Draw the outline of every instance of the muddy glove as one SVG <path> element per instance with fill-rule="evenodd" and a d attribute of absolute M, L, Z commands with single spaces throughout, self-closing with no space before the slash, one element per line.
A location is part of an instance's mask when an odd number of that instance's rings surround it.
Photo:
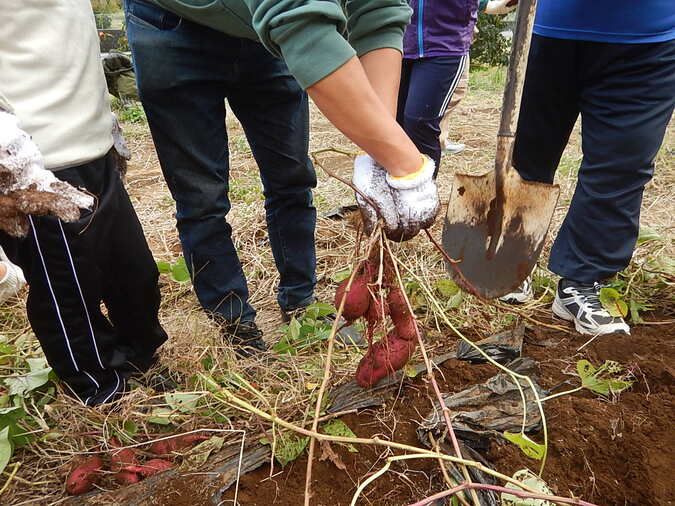
<path fill-rule="evenodd" d="M 391 240 L 403 241 L 407 240 L 418 234 L 420 230 L 430 227 L 434 222 L 440 208 L 440 204 L 435 179 L 434 181 L 435 164 L 429 157 L 422 155 L 422 165 L 417 172 L 398 178 L 387 173 L 386 178 L 388 184 L 392 189 L 392 193 L 396 207 L 400 229 L 400 236 L 389 236 Z"/>
<path fill-rule="evenodd" d="M 405 241 L 415 236 L 421 229 L 429 227 L 433 223 L 439 208 L 439 203 L 435 183 L 433 179 L 434 163 L 426 156 L 420 170 L 408 176 L 397 178 L 391 176 L 368 155 L 358 156 L 355 162 L 353 180 L 354 185 L 374 203 L 383 219 L 385 232 L 388 238 L 397 241 Z M 371 233 L 377 223 L 378 215 L 376 211 L 358 192 L 356 196 L 363 219 L 366 233 Z"/>
<path fill-rule="evenodd" d="M 518 1 L 516 0 L 491 0 L 486 3 L 485 9 L 485 13 L 492 15 L 503 15 L 508 13 L 515 9 L 517 5 Z"/>
<path fill-rule="evenodd" d="M 391 189 L 386 180 L 386 170 L 379 166 L 375 160 L 368 155 L 362 155 L 355 158 L 353 177 L 353 183 L 357 189 L 374 203 L 382 217 L 384 222 L 383 226 L 387 235 L 397 233 L 400 228 Z M 378 213 L 362 195 L 356 192 L 356 197 L 362 216 L 366 233 L 370 234 L 376 226 L 378 219 Z"/>
<path fill-rule="evenodd" d="M 15 296 L 26 283 L 23 271 L 20 267 L 10 262 L 1 247 L 0 249 L 0 266 L 3 266 L 5 271 L 4 275 L 0 276 L 0 304 L 9 298 Z"/>
<path fill-rule="evenodd" d="M 52 172 L 45 169 L 41 153 L 28 134 L 18 127 L 18 119 L 11 113 L 0 111 L 0 228 L 15 236 L 25 235 L 28 230 L 28 215 L 55 215 L 66 221 L 72 221 L 80 217 L 79 208 L 91 208 L 94 202 L 93 197 L 56 178 Z"/>

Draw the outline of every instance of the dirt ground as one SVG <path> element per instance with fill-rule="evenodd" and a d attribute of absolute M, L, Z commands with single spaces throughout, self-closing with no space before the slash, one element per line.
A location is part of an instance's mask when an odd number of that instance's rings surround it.
<path fill-rule="evenodd" d="M 675 325 L 642 326 L 629 337 L 611 336 L 595 341 L 580 354 L 575 351 L 584 342 L 568 333 L 527 330 L 523 355 L 535 359 L 540 366 L 536 379 L 546 389 L 569 379 L 576 360 L 584 357 L 594 363 L 609 359 L 624 363 L 634 371 L 636 382 L 631 390 L 612 400 L 602 399 L 585 392 L 553 399 L 545 404 L 551 441 L 544 478 L 557 494 L 573 496 L 607 506 L 658 506 L 674 504 L 675 498 L 672 474 L 675 437 L 671 426 L 675 397 L 674 371 L 675 351 Z M 405 383 L 391 394 L 386 406 L 376 410 L 367 410 L 341 418 L 360 437 L 380 436 L 419 446 L 416 434 L 418 423 L 428 412 L 433 392 L 422 378 Z M 361 479 L 384 465 L 384 460 L 389 454 L 381 448 L 360 447 L 358 453 L 351 453 L 339 445 L 332 446 L 347 468 L 343 471 L 329 461 L 314 461 L 313 504 L 320 506 L 348 506 Z M 439 468 L 434 461 L 419 461 L 397 466 L 367 489 L 359 504 L 386 505 L 405 505 L 444 488 Z M 250 506 L 295 506 L 303 503 L 306 456 L 270 475 L 270 466 L 266 465 L 240 478 L 239 504 Z M 474 365 L 453 359 L 444 362 L 440 368 L 439 380 L 442 392 L 458 391 L 495 375 L 491 365 Z M 152 504 L 210 505 L 213 488 L 204 489 L 194 478 L 164 483 L 164 490 L 152 497 Z M 509 474 L 527 466 L 536 471 L 538 463 L 524 456 L 514 445 L 495 439 L 485 457 L 495 468 Z M 234 497 L 231 489 L 223 498 L 225 504 Z"/>

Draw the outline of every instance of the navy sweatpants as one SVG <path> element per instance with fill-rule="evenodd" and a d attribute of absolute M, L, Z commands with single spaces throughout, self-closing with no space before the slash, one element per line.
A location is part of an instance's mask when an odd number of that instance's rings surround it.
<path fill-rule="evenodd" d="M 421 153 L 425 154 L 434 160 L 438 172 L 441 157 L 440 132 L 440 123 L 447 108 L 453 93 L 459 82 L 465 67 L 468 63 L 468 55 L 454 56 L 433 57 L 418 59 L 404 59 L 402 69 L 398 103 L 397 120 Z"/>
<path fill-rule="evenodd" d="M 675 41 L 645 44 L 619 44 L 557 39 L 533 35 L 513 155 L 513 165 L 524 179 L 551 183 L 577 117 L 581 114 L 583 158 L 579 169 L 577 186 L 569 209 L 552 249 L 548 268 L 562 277 L 585 283 L 599 281 L 621 271 L 629 264 L 639 231 L 640 209 L 644 187 L 653 175 L 655 157 L 662 143 L 675 103 Z"/>

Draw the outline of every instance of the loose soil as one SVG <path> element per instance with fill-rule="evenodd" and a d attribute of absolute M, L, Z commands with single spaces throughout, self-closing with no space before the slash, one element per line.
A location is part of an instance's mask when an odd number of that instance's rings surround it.
<path fill-rule="evenodd" d="M 550 437 L 549 455 L 544 477 L 553 490 L 560 495 L 573 495 L 600 505 L 671 505 L 675 499 L 672 475 L 675 435 L 672 428 L 675 394 L 673 381 L 675 356 L 675 324 L 635 326 L 631 337 L 607 336 L 596 340 L 580 353 L 575 350 L 586 341 L 578 335 L 528 328 L 522 355 L 535 359 L 539 363 L 538 382 L 547 389 L 570 379 L 570 388 L 577 385 L 572 373 L 577 359 L 586 358 L 596 365 L 608 359 L 618 361 L 634 371 L 636 382 L 632 389 L 611 400 L 600 399 L 585 391 L 552 400 L 545 405 Z M 429 412 L 434 393 L 421 376 L 392 392 L 384 408 L 347 415 L 342 418 L 360 438 L 377 436 L 420 446 L 415 432 L 419 421 Z M 382 467 L 388 454 L 385 448 L 359 447 L 359 453 L 351 453 L 344 447 L 332 445 L 346 467 L 343 472 L 328 460 L 313 462 L 313 505 L 338 506 L 349 504 L 360 479 Z M 438 464 L 430 459 L 397 464 L 365 491 L 359 504 L 384 505 L 405 505 L 445 488 Z M 238 503 L 247 506 L 295 506 L 303 503 L 306 457 L 302 457 L 282 470 L 277 464 L 271 477 L 269 464 L 240 478 Z M 151 499 L 151 504 L 190 505 L 212 504 L 213 487 L 204 487 L 194 474 L 166 483 Z M 494 376 L 495 368 L 489 365 L 474 365 L 453 359 L 442 364 L 437 375 L 442 391 L 458 391 Z M 526 457 L 512 444 L 495 441 L 485 457 L 496 470 L 509 475 L 525 466 L 537 471 L 538 463 Z M 225 505 L 233 499 L 232 489 L 222 497 Z M 106 503 L 115 503 L 114 493 Z M 322 449 L 317 445 L 317 457 Z"/>

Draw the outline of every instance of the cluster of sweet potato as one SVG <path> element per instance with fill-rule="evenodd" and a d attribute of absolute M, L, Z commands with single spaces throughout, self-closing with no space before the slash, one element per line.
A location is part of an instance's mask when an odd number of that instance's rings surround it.
<path fill-rule="evenodd" d="M 141 463 L 142 455 L 136 448 L 122 448 L 116 437 L 109 440 L 109 445 L 112 449 L 109 453 L 108 463 L 99 455 L 92 456 L 83 461 L 72 470 L 66 480 L 66 491 L 72 495 L 79 495 L 91 491 L 107 472 L 112 473 L 113 480 L 122 486 L 137 483 L 145 478 L 169 469 L 173 467 L 174 452 L 184 450 L 196 443 L 206 440 L 209 436 L 198 434 L 188 434 L 168 439 L 154 442 L 149 446 L 148 451 L 158 457 L 146 459 Z"/>
<path fill-rule="evenodd" d="M 367 352 L 360 362 L 356 372 L 356 382 L 364 388 L 372 387 L 385 377 L 403 368 L 413 354 L 418 343 L 418 330 L 416 320 L 409 308 L 402 290 L 396 281 L 391 261 L 386 255 L 381 261 L 381 257 L 377 251 L 364 262 L 359 267 L 349 288 L 349 279 L 344 280 L 338 287 L 335 297 L 335 304 L 338 308 L 344 298 L 343 316 L 350 323 L 362 317 L 366 319 L 369 347 Z M 373 335 L 380 329 L 384 335 L 379 341 L 373 343 Z M 388 316 L 392 325 L 387 321 Z"/>

